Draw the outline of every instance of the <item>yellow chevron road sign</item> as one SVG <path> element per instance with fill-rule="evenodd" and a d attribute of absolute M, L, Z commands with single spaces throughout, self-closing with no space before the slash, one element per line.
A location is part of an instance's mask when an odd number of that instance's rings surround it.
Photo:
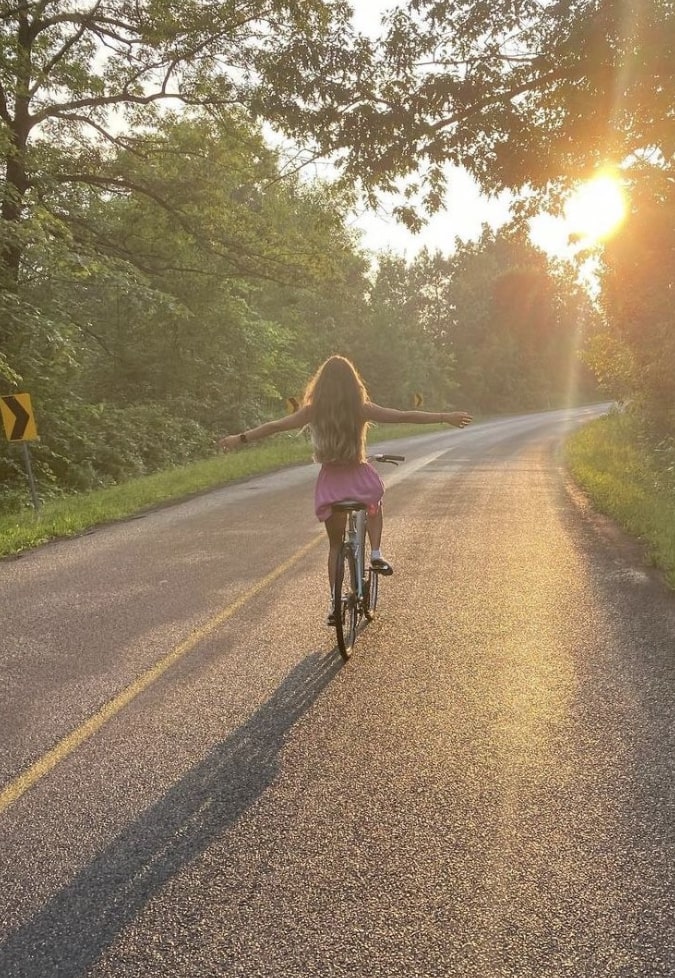
<path fill-rule="evenodd" d="M 0 396 L 0 410 L 7 439 L 12 442 L 21 441 L 30 441 L 38 438 L 36 423 L 33 413 L 30 394 L 25 393 Z"/>

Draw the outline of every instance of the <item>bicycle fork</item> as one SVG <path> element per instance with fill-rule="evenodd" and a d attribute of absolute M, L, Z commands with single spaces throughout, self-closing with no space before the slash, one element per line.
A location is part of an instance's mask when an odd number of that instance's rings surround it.
<path fill-rule="evenodd" d="M 357 585 L 357 596 L 359 607 L 363 609 L 365 597 L 366 580 L 365 567 L 365 553 L 366 537 L 367 515 L 365 511 L 361 510 L 350 514 L 348 538 L 354 555 Z"/>

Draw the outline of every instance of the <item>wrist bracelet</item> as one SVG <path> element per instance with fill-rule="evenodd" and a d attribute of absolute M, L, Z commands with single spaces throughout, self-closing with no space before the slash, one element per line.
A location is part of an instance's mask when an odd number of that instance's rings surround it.
<path fill-rule="evenodd" d="M 242 432 L 239 436 L 239 439 L 242 444 L 246 444 L 248 441 L 246 434 Z"/>

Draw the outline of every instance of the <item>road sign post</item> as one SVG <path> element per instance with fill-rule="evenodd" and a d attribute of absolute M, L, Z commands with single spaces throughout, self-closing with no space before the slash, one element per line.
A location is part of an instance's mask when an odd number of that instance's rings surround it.
<path fill-rule="evenodd" d="M 36 511 L 40 508 L 36 484 L 33 473 L 30 454 L 27 442 L 38 438 L 37 429 L 33 413 L 30 395 L 25 393 L 0 396 L 0 411 L 7 439 L 11 442 L 20 442 L 24 459 L 33 505 Z"/>
<path fill-rule="evenodd" d="M 30 454 L 27 443 L 24 440 L 21 444 L 31 495 L 34 508 L 37 511 L 40 505 L 36 484 L 33 473 Z"/>

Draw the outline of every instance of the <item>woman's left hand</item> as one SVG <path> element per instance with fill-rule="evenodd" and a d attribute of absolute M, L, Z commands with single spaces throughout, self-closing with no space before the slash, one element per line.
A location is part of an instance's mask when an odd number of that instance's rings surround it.
<path fill-rule="evenodd" d="M 444 420 L 449 424 L 458 428 L 462 428 L 471 423 L 473 419 L 472 416 L 465 412 L 460 411 L 458 412 L 453 412 L 446 415 Z"/>

